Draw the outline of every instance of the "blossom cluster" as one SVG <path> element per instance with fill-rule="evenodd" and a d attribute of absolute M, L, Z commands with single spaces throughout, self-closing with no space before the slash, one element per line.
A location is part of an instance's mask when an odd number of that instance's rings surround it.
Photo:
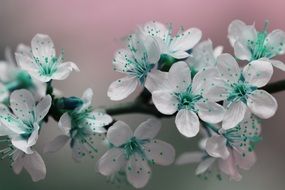
<path fill-rule="evenodd" d="M 275 67 L 285 72 L 285 64 L 274 58 L 285 53 L 285 32 L 278 29 L 268 33 L 268 21 L 266 21 L 263 30 L 257 31 L 254 25 L 248 25 L 239 20 L 234 20 L 228 27 L 228 38 L 235 54 L 223 53 L 223 46 L 213 47 L 212 40 L 201 41 L 202 33 L 198 28 L 182 28 L 175 34 L 171 25 L 152 21 L 138 27 L 127 39 L 126 47 L 116 51 L 113 61 L 114 70 L 125 75 L 111 84 L 107 93 L 111 100 L 118 101 L 125 99 L 138 88 L 144 89 L 142 94 L 132 103 L 132 109 L 121 113 L 138 112 L 155 116 L 143 122 L 133 131 L 129 125 L 114 118 L 116 112 L 92 106 L 93 92 L 89 87 L 81 97 L 64 97 L 62 93 L 53 87 L 52 81 L 65 79 L 74 71 L 79 72 L 78 66 L 72 62 L 65 62 L 63 52 L 57 57 L 53 42 L 48 35 L 38 34 L 31 40 L 31 47 L 19 44 L 14 57 L 7 48 L 5 61 L 0 62 L 0 141 L 4 148 L 0 151 L 3 158 L 8 158 L 15 173 L 19 174 L 25 168 L 34 182 L 46 178 L 46 166 L 36 146 L 41 130 L 52 117 L 57 122 L 61 133 L 42 148 L 43 153 L 58 152 L 66 143 L 70 146 L 73 160 L 80 162 L 88 155 L 93 159 L 98 151 L 94 138 L 97 134 L 104 137 L 104 143 L 108 149 L 96 163 L 98 172 L 116 182 L 119 175 L 135 188 L 142 188 L 147 184 L 151 176 L 151 166 L 155 164 L 166 166 L 174 163 L 178 165 L 198 163 L 196 174 L 206 178 L 215 172 L 220 180 L 223 174 L 236 181 L 242 180 L 238 169 L 249 170 L 256 162 L 255 146 L 261 139 L 261 120 L 270 118 L 276 113 L 278 105 L 276 99 L 264 88 L 270 81 Z M 197 151 L 184 153 L 176 158 L 174 146 L 156 138 L 161 126 L 160 117 L 175 117 L 174 123 L 182 137 L 191 138 L 195 137 L 200 133 L 202 137 Z"/>

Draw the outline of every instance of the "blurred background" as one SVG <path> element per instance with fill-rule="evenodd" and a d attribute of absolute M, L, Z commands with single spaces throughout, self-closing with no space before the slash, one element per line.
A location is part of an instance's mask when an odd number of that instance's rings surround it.
<path fill-rule="evenodd" d="M 4 56 L 4 50 L 7 45 L 15 50 L 18 43 L 24 43 L 29 45 L 32 38 L 36 33 L 43 33 L 51 36 L 59 53 L 61 47 L 65 49 L 65 59 L 75 62 L 81 69 L 81 73 L 73 73 L 67 80 L 55 83 L 56 87 L 64 92 L 66 96 L 76 95 L 80 96 L 86 88 L 90 87 L 95 91 L 94 105 L 98 106 L 105 105 L 115 105 L 116 103 L 109 100 L 106 94 L 108 86 L 111 82 L 122 75 L 113 72 L 111 63 L 115 49 L 122 47 L 121 40 L 139 25 L 151 20 L 156 20 L 165 23 L 171 22 L 177 28 L 182 25 L 186 28 L 195 26 L 203 30 L 203 39 L 211 39 L 215 45 L 223 45 L 226 52 L 233 53 L 227 38 L 227 26 L 234 19 L 240 19 L 248 23 L 255 23 L 257 28 L 261 29 L 266 18 L 270 20 L 270 30 L 277 28 L 285 30 L 285 15 L 284 11 L 285 1 L 281 0 L 262 1 L 256 0 L 219 0 L 211 1 L 201 0 L 197 1 L 191 0 L 118 0 L 114 1 L 108 0 L 101 1 L 73 0 L 51 0 L 47 1 L 37 0 L 0 0 L 0 61 Z M 220 182 L 214 177 L 205 180 L 198 178 L 194 175 L 195 165 L 160 167 L 154 167 L 152 177 L 145 189 L 184 190 L 199 189 L 208 190 L 239 189 L 262 190 L 280 190 L 285 188 L 285 143 L 284 139 L 285 129 L 284 123 L 285 103 L 285 92 L 274 94 L 279 103 L 279 109 L 276 115 L 272 118 L 263 122 L 263 140 L 257 147 L 258 162 L 250 171 L 242 172 L 243 178 L 241 182 L 229 181 L 226 177 Z M 75 163 L 71 158 L 70 147 L 66 147 L 56 154 L 43 155 L 47 168 L 47 176 L 45 180 L 37 183 L 32 182 L 29 175 L 24 171 L 18 176 L 13 173 L 5 160 L 0 162 L 0 189 L 27 189 L 31 190 L 68 189 L 117 189 L 117 185 L 112 185 L 106 182 L 106 178 L 98 174 L 95 168 L 96 159 L 106 150 L 99 142 L 98 147 L 100 151 L 94 160 L 86 158 L 83 163 Z M 178 155 L 186 151 L 197 150 L 197 142 L 199 138 L 187 139 L 181 136 L 176 129 L 173 120 L 163 120 L 163 127 L 158 137 L 174 145 Z M 55 122 L 51 121 L 47 127 L 42 131 L 37 148 L 40 153 L 43 145 L 51 140 L 60 133 Z M 129 123 L 133 128 L 148 117 L 141 115 L 116 117 Z M 273 80 L 285 79 L 285 73 L 275 70 Z M 122 185 L 119 189 L 132 189 L 132 187 Z M 131 101 L 135 96 L 135 94 L 126 100 Z M 285 56 L 280 56 L 281 60 L 285 61 Z"/>

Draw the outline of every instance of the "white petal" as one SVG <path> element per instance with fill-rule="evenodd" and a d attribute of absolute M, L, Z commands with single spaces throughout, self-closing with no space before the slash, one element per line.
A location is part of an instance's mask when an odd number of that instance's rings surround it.
<path fill-rule="evenodd" d="M 145 87 L 151 92 L 153 92 L 159 90 L 163 90 L 167 89 L 167 85 L 168 85 L 167 81 L 168 77 L 168 73 L 167 72 L 163 72 L 158 70 L 152 70 L 147 76 L 145 83 Z"/>
<path fill-rule="evenodd" d="M 125 143 L 131 138 L 133 137 L 133 133 L 130 127 L 125 123 L 121 121 L 117 121 L 115 124 L 108 129 L 107 136 L 108 141 L 113 144 L 113 145 L 118 147 L 119 146 Z"/>
<path fill-rule="evenodd" d="M 103 175 L 108 176 L 113 174 L 118 171 L 124 167 L 126 163 L 126 159 L 122 150 L 122 149 L 117 148 L 113 148 L 109 150 L 98 160 L 97 167 L 99 172 Z"/>
<path fill-rule="evenodd" d="M 51 77 L 52 79 L 57 80 L 63 80 L 67 78 L 74 69 L 77 72 L 79 72 L 79 69 L 75 63 L 71 62 L 63 62 L 65 63 L 61 63 L 58 65 L 56 70 Z"/>
<path fill-rule="evenodd" d="M 43 150 L 44 153 L 50 153 L 59 151 L 70 139 L 70 137 L 65 135 L 60 135 L 58 136 L 46 145 Z"/>
<path fill-rule="evenodd" d="M 244 155 L 243 155 L 236 151 L 233 151 L 234 156 L 236 164 L 242 169 L 247 170 L 248 170 L 255 164 L 256 160 L 256 156 L 254 152 L 249 152 Z"/>
<path fill-rule="evenodd" d="M 209 138 L 208 139 L 206 143 L 206 150 L 209 155 L 213 157 L 218 158 L 226 159 L 230 155 L 230 151 L 229 153 L 226 143 L 227 143 L 226 137 L 225 139 L 224 137 L 219 135 L 216 135 Z"/>
<path fill-rule="evenodd" d="M 28 145 L 28 141 L 27 140 L 20 137 L 16 137 L 16 138 L 11 139 L 11 142 L 13 145 L 14 146 L 27 154 L 31 154 L 34 152 L 30 149 L 32 148 Z"/>
<path fill-rule="evenodd" d="M 36 119 L 38 122 L 42 120 L 48 113 L 51 106 L 52 99 L 50 95 L 48 95 L 44 97 L 36 106 L 36 115 L 37 119 Z"/>
<path fill-rule="evenodd" d="M 82 160 L 85 156 L 85 155 L 89 154 L 89 151 L 85 145 L 85 143 L 82 143 L 81 139 L 72 139 L 72 143 L 71 141 L 72 147 L 72 157 L 75 162 L 81 162 Z"/>
<path fill-rule="evenodd" d="M 247 46 L 247 45 L 240 43 L 242 42 L 237 41 L 236 43 L 235 41 L 234 48 L 234 53 L 237 58 L 241 60 L 246 60 L 250 61 L 252 57 L 252 55 L 248 47 Z"/>
<path fill-rule="evenodd" d="M 222 101 L 227 99 L 229 90 L 226 83 L 223 79 L 219 79 L 219 78 L 217 79 L 213 79 L 211 84 L 210 84 L 209 88 L 204 91 L 206 92 L 202 95 L 206 98 L 211 101 L 216 102 Z"/>
<path fill-rule="evenodd" d="M 178 51 L 186 51 L 194 47 L 200 40 L 202 36 L 202 32 L 199 29 L 195 28 L 191 28 L 187 30 L 180 34 L 178 34 L 175 36 L 171 42 L 170 46 L 170 50 L 173 52 Z"/>
<path fill-rule="evenodd" d="M 213 85 L 213 81 L 215 81 L 218 76 L 218 70 L 215 68 L 209 68 L 204 70 L 204 69 L 200 71 L 194 76 L 192 84 L 192 90 L 194 94 L 200 94 L 202 95 L 210 89 Z"/>
<path fill-rule="evenodd" d="M 149 166 L 146 160 L 140 157 L 139 154 L 135 153 L 129 160 L 126 167 L 126 171 L 128 182 L 136 188 L 141 188 L 145 186 L 149 180 L 150 179 L 151 171 Z"/>
<path fill-rule="evenodd" d="M 158 110 L 162 113 L 167 115 L 171 115 L 175 113 L 177 111 L 178 101 L 175 95 L 173 95 L 173 93 L 169 91 L 154 91 L 152 94 L 152 99 L 154 104 Z"/>
<path fill-rule="evenodd" d="M 72 126 L 71 127 L 72 123 L 71 125 L 71 119 L 68 113 L 67 112 L 63 114 L 60 118 L 58 124 L 59 128 L 67 135 L 71 134 L 70 133 L 70 130 Z"/>
<path fill-rule="evenodd" d="M 199 131 L 199 119 L 197 115 L 193 112 L 189 110 L 183 109 L 179 111 L 178 112 L 175 119 L 175 121 L 176 125 L 180 133 L 187 137 L 193 137 L 197 135 Z"/>
<path fill-rule="evenodd" d="M 163 24 L 155 21 L 149 21 L 151 22 L 147 22 L 143 27 L 143 31 L 147 34 L 154 37 L 164 39 L 168 36 L 169 32 L 167 27 Z"/>
<path fill-rule="evenodd" d="M 98 133 L 105 133 L 106 131 L 106 129 L 104 127 L 112 122 L 112 117 L 107 114 L 100 112 L 92 112 L 86 117 L 85 121 L 89 127 L 90 127 L 93 132 Z"/>
<path fill-rule="evenodd" d="M 36 144 L 37 140 L 38 140 L 39 130 L 40 129 L 39 124 L 35 123 L 33 125 L 33 131 L 28 139 L 27 143 L 30 147 Z"/>
<path fill-rule="evenodd" d="M 219 169 L 227 175 L 229 175 L 231 179 L 235 180 L 236 181 L 240 181 L 242 177 L 239 173 L 237 168 L 236 165 L 236 164 L 232 155 L 230 155 L 227 159 L 223 160 L 224 159 L 219 159 Z"/>
<path fill-rule="evenodd" d="M 19 174 L 20 174 L 24 166 L 24 153 L 22 151 L 18 150 L 17 149 L 13 156 L 13 163 L 12 165 L 14 173 L 18 175 Z"/>
<path fill-rule="evenodd" d="M 23 89 L 19 90 L 14 90 L 10 97 L 10 106 L 13 111 L 14 114 L 24 121 L 34 121 L 34 119 L 35 119 L 33 114 L 35 106 L 35 101 L 33 95 L 28 90 Z"/>
<path fill-rule="evenodd" d="M 224 114 L 224 119 L 222 124 L 222 128 L 226 130 L 234 127 L 240 123 L 244 118 L 247 108 L 247 107 L 243 102 L 239 101 L 240 102 L 234 102 L 229 105 L 231 106 L 227 106 L 225 116 Z"/>
<path fill-rule="evenodd" d="M 216 159 L 214 158 L 213 158 L 209 157 L 211 158 L 207 158 L 200 163 L 196 169 L 195 174 L 198 175 L 202 174 L 208 170 L 212 165 Z"/>
<path fill-rule="evenodd" d="M 0 131 L 1 136 L 5 136 L 7 135 L 11 137 L 16 136 L 25 132 L 25 124 L 15 116 L 11 113 L 10 114 L 9 108 L 2 104 L 0 104 L 0 115 L 1 129 L 1 133 Z"/>
<path fill-rule="evenodd" d="M 131 77 L 127 76 L 127 77 L 122 78 L 113 82 L 109 87 L 107 95 L 109 96 L 111 100 L 118 101 L 123 99 L 127 97 L 133 92 L 134 92 L 138 84 L 138 82 L 136 78 L 135 77 Z"/>
<path fill-rule="evenodd" d="M 22 68 L 22 69 L 27 71 L 31 76 L 36 77 L 34 76 L 38 75 L 39 69 L 39 67 L 32 57 L 28 54 L 22 53 L 15 53 L 15 55 L 16 61 L 20 68 Z"/>
<path fill-rule="evenodd" d="M 265 40 L 265 46 L 272 52 L 272 56 L 278 55 L 279 54 L 283 54 L 285 51 L 285 32 L 277 29 L 268 34 L 268 35 Z"/>
<path fill-rule="evenodd" d="M 225 111 L 225 109 L 220 105 L 214 102 L 208 102 L 210 101 L 204 102 L 200 101 L 199 103 L 198 101 L 196 105 L 198 109 L 198 114 L 201 119 L 202 120 L 206 122 L 213 123 L 217 123 L 222 121 L 224 117 Z"/>
<path fill-rule="evenodd" d="M 270 62 L 261 60 L 255 60 L 257 61 L 253 61 L 246 65 L 243 70 L 243 75 L 245 79 L 245 81 L 257 87 L 262 87 L 266 85 L 270 80 L 272 76 L 273 72 L 273 68 Z"/>
<path fill-rule="evenodd" d="M 190 56 L 190 54 L 185 51 L 177 51 L 173 52 L 170 52 L 167 54 L 177 59 L 184 59 Z"/>
<path fill-rule="evenodd" d="M 206 155 L 202 152 L 187 152 L 189 153 L 184 153 L 177 158 L 175 164 L 178 165 L 190 164 L 194 163 L 198 163 L 202 161 L 202 158 Z"/>
<path fill-rule="evenodd" d="M 263 90 L 256 90 L 250 95 L 249 95 L 248 99 L 247 104 L 252 113 L 263 119 L 267 119 L 271 117 L 276 113 L 278 106 L 276 99 L 271 95 L 267 92 Z"/>
<path fill-rule="evenodd" d="M 278 60 L 269 60 L 270 63 L 275 67 L 283 71 L 285 71 L 285 64 L 282 62 Z"/>
<path fill-rule="evenodd" d="M 36 182 L 45 178 L 46 174 L 46 167 L 44 162 L 41 156 L 36 152 L 32 153 L 34 154 L 25 155 L 25 158 L 24 167 L 30 175 L 31 176 L 33 181 Z"/>
<path fill-rule="evenodd" d="M 171 88 L 172 89 L 176 91 L 174 92 L 178 92 L 186 90 L 187 88 L 191 83 L 191 71 L 187 63 L 183 62 L 184 61 L 179 61 L 172 65 L 169 71 L 169 85 Z"/>
<path fill-rule="evenodd" d="M 155 39 L 149 36 L 145 36 L 143 35 L 142 41 L 143 40 L 146 51 L 147 52 L 148 62 L 151 63 L 155 64 L 158 63 L 158 62 L 160 58 L 160 50 L 159 45 Z"/>
<path fill-rule="evenodd" d="M 158 133 L 161 127 L 161 122 L 157 119 L 148 119 L 139 125 L 136 129 L 134 133 L 134 136 L 139 139 L 144 140 L 149 139 L 153 139 Z"/>
<path fill-rule="evenodd" d="M 143 145 L 144 147 L 146 157 L 152 162 L 156 164 L 165 166 L 173 163 L 175 158 L 175 150 L 172 145 L 169 144 L 163 141 L 154 139 L 155 140 L 151 140 L 150 142 Z"/>
<path fill-rule="evenodd" d="M 84 106 L 82 107 L 87 108 L 91 105 L 93 96 L 93 90 L 90 88 L 89 88 L 85 90 L 83 94 L 81 99 L 83 100 L 84 104 Z"/>
<path fill-rule="evenodd" d="M 233 83 L 238 81 L 240 77 L 240 69 L 238 64 L 234 58 L 229 54 L 221 54 L 217 59 L 217 69 L 218 69 L 220 73 L 222 78 L 229 83 Z"/>
<path fill-rule="evenodd" d="M 223 51 L 224 47 L 222 46 L 217 46 L 214 50 L 213 54 L 214 52 L 214 57 L 216 58 L 223 53 Z"/>
<path fill-rule="evenodd" d="M 132 68 L 133 66 L 133 64 L 130 64 L 130 61 L 133 61 L 133 56 L 131 51 L 127 49 L 120 49 L 115 53 L 113 61 L 114 70 L 117 71 L 125 73 L 126 72 L 129 70 L 131 70 L 130 67 Z"/>
<path fill-rule="evenodd" d="M 234 44 L 236 41 L 247 42 L 248 40 L 252 41 L 256 41 L 255 40 L 257 36 L 257 32 L 254 27 L 254 25 L 247 25 L 243 22 L 239 20 L 236 20 L 232 21 L 228 28 L 228 37 L 232 46 L 234 46 Z"/>
<path fill-rule="evenodd" d="M 31 42 L 31 46 L 33 54 L 33 55 L 41 60 L 43 60 L 46 58 L 50 58 L 48 59 L 55 57 L 55 51 L 53 42 L 49 36 L 44 34 L 36 34 L 33 38 Z"/>

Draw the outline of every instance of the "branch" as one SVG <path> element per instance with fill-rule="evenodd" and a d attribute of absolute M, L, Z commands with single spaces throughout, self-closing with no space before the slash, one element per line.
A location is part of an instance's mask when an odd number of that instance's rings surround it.
<path fill-rule="evenodd" d="M 165 115 L 159 112 L 153 104 L 149 104 L 149 102 L 151 98 L 151 94 L 146 90 L 148 89 L 144 89 L 142 92 L 134 102 L 129 102 L 120 104 L 113 107 L 105 108 L 106 113 L 113 116 L 116 115 L 126 114 L 139 113 L 143 114 L 152 115 L 158 118 L 165 118 L 174 116 L 176 114 L 170 115 Z M 285 90 L 285 80 L 281 80 L 281 81 L 274 82 L 269 84 L 261 89 L 265 90 L 270 93 L 276 93 Z"/>

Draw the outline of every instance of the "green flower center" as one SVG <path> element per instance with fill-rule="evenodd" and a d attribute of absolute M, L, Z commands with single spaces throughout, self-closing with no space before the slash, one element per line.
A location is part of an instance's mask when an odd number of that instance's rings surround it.
<path fill-rule="evenodd" d="M 256 87 L 251 85 L 246 82 L 245 81 L 242 75 L 238 82 L 231 85 L 231 89 L 232 89 L 227 99 L 228 101 L 233 102 L 241 101 L 245 103 L 247 102 L 248 96 L 249 95 L 258 88 Z"/>
<path fill-rule="evenodd" d="M 123 148 L 124 153 L 127 159 L 131 158 L 129 157 L 136 153 L 140 154 L 143 158 L 145 155 L 144 150 L 142 145 L 147 141 L 145 140 L 141 140 L 137 139 L 134 137 L 132 137 L 128 142 L 122 145 L 121 144 L 121 148 Z"/>
<path fill-rule="evenodd" d="M 197 112 L 196 108 L 195 107 L 196 103 L 201 99 L 202 99 L 202 97 L 201 95 L 197 95 L 193 94 L 192 90 L 192 86 L 190 85 L 185 92 L 176 93 L 175 95 L 179 103 L 178 104 L 178 109 L 187 109 L 191 110 L 195 112 Z"/>

